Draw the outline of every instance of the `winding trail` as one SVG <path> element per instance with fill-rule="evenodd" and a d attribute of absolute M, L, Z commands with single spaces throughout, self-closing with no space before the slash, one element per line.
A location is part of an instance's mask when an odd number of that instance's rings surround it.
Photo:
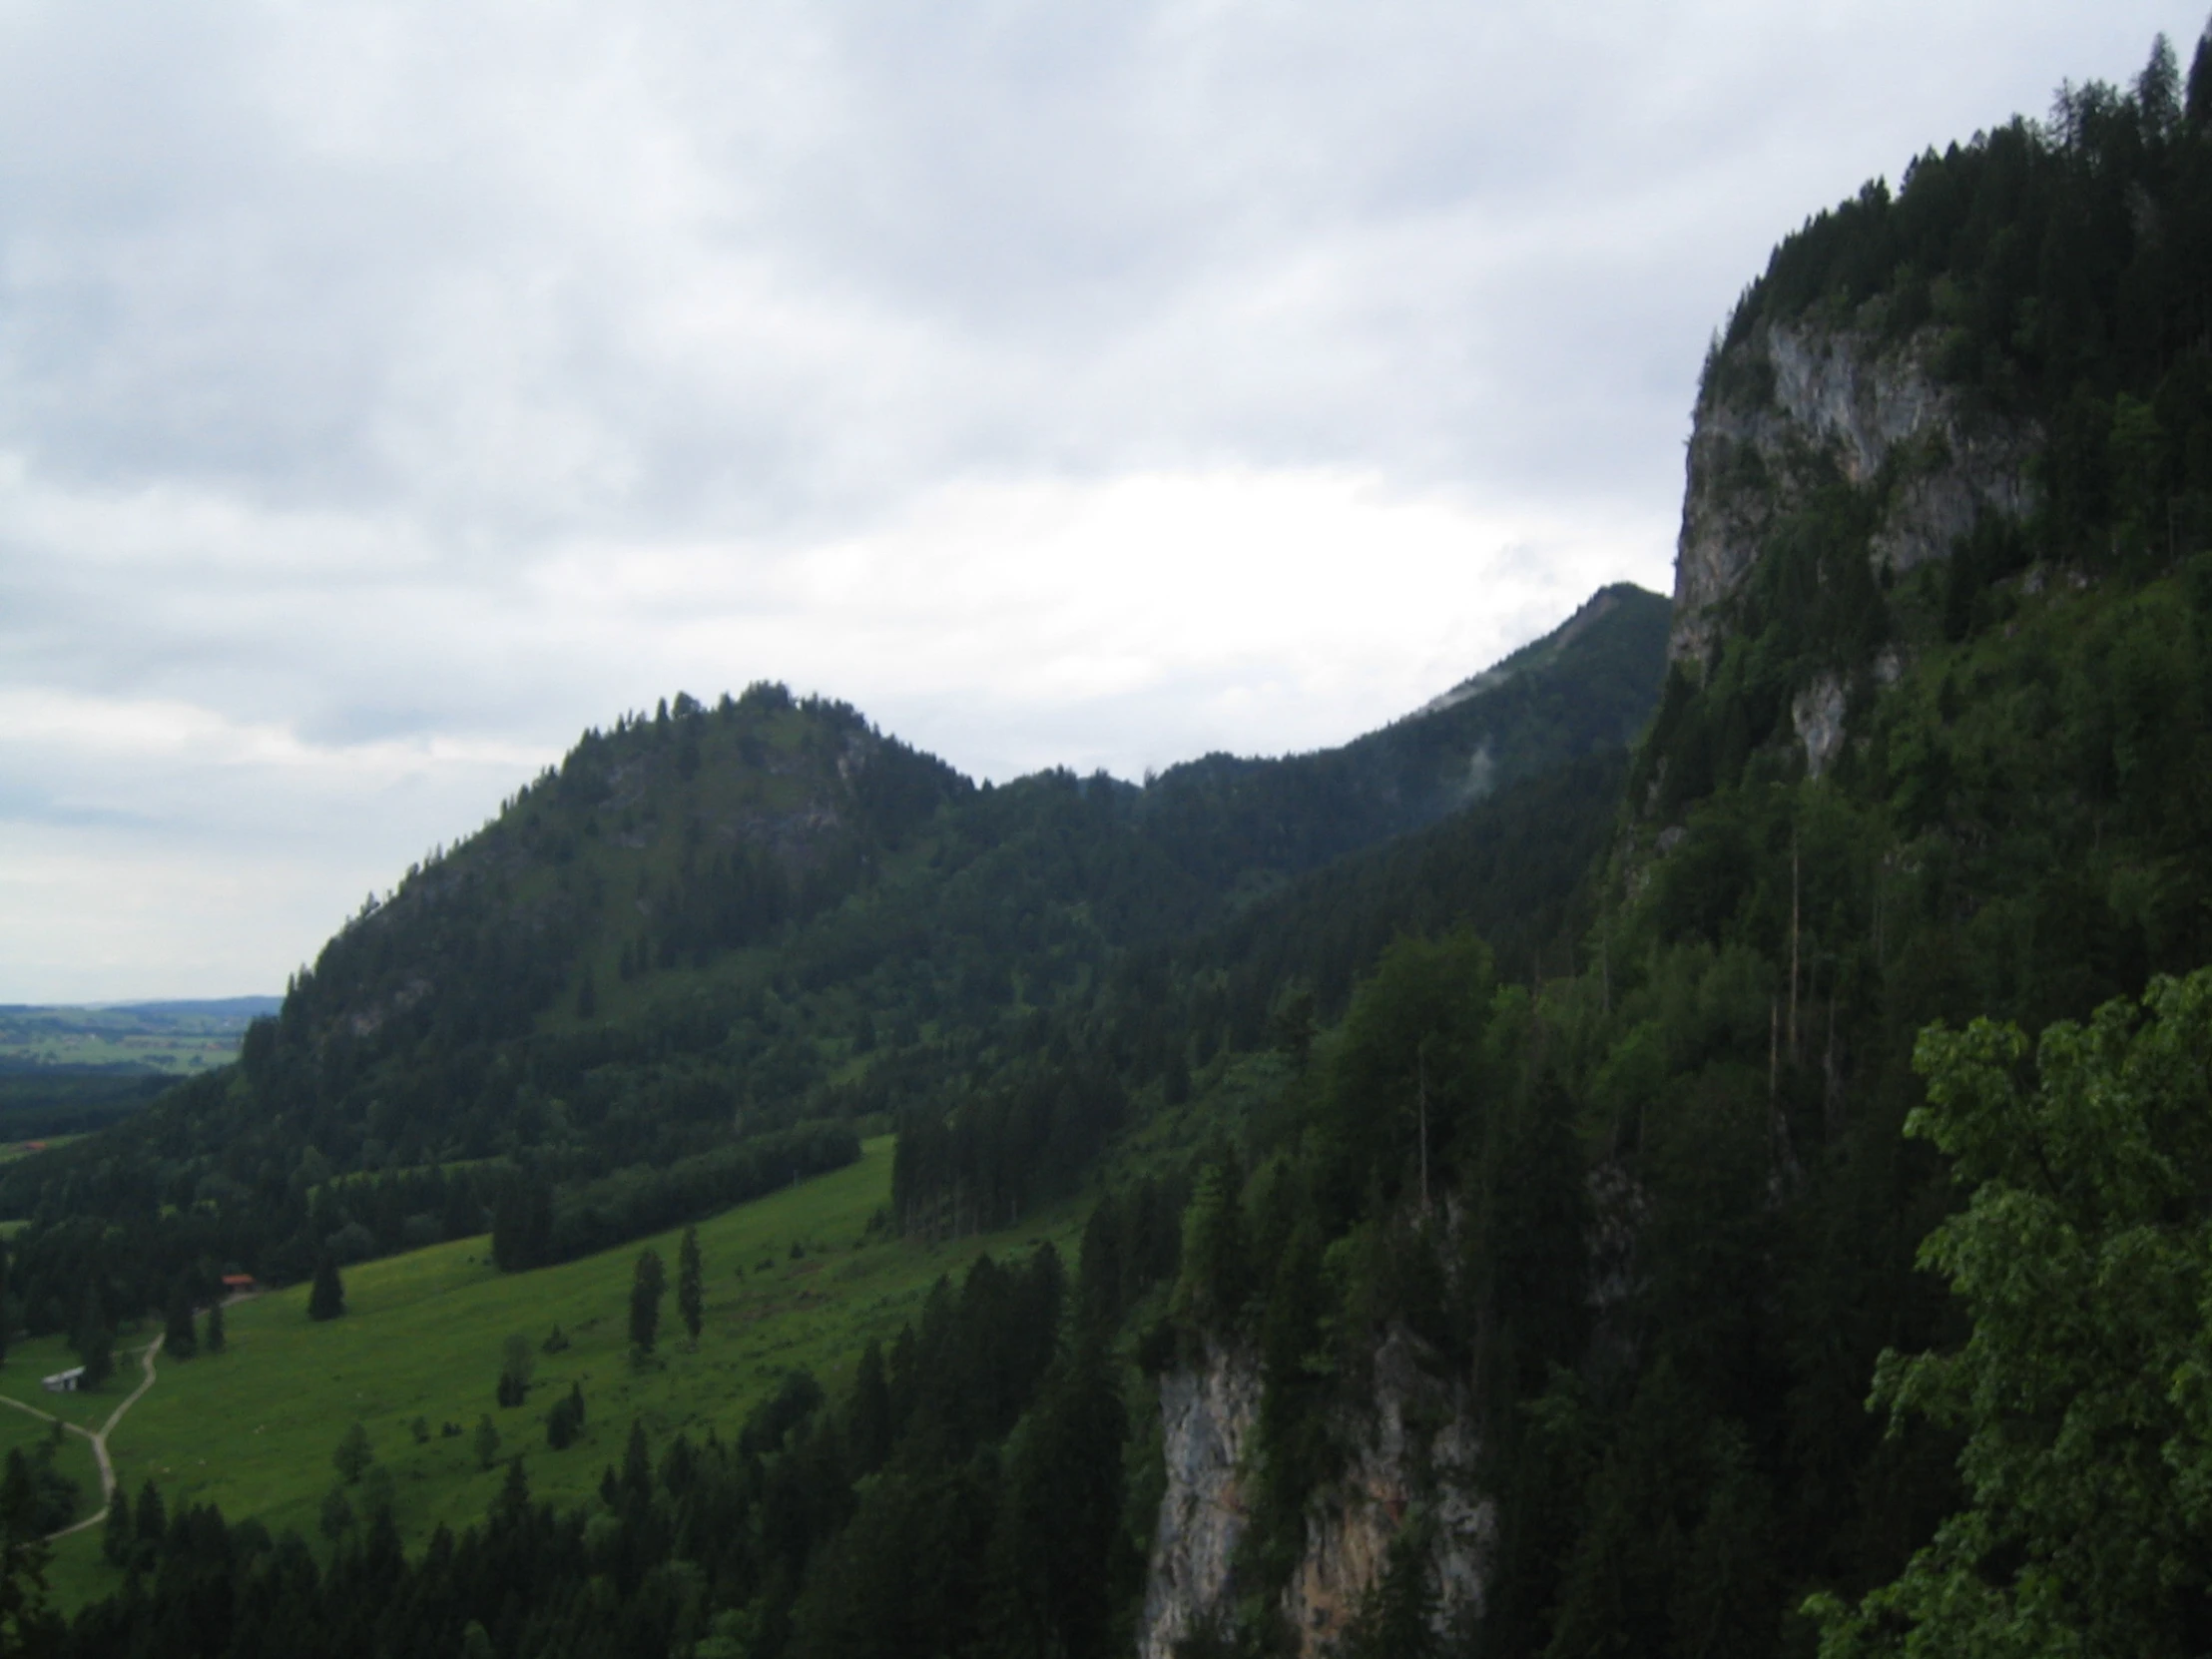
<path fill-rule="evenodd" d="M 138 1386 L 117 1406 L 98 1430 L 89 1430 L 6 1394 L 0 1394 L 0 1402 L 46 1421 L 59 1423 L 67 1430 L 91 1442 L 102 1482 L 102 1506 L 97 1513 L 48 1535 L 48 1542 L 104 1523 L 113 1502 L 117 1482 L 107 1444 L 108 1436 L 130 1409 L 154 1384 L 156 1380 L 155 1357 L 165 1338 L 159 1335 L 140 1352 L 144 1375 Z"/>

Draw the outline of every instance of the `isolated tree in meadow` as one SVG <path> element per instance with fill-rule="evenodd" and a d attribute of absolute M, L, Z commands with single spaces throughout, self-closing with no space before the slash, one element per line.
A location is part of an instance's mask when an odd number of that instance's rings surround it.
<path fill-rule="evenodd" d="M 357 1484 L 373 1460 L 373 1450 L 364 1425 L 356 1420 L 341 1438 L 331 1459 L 342 1481 L 347 1485 Z"/>
<path fill-rule="evenodd" d="M 689 1227 L 683 1235 L 680 1252 L 677 1294 L 679 1313 L 691 1343 L 696 1346 L 701 1334 L 703 1318 L 703 1267 L 696 1227 Z"/>
<path fill-rule="evenodd" d="M 307 1308 L 309 1318 L 316 1321 L 326 1321 L 343 1315 L 346 1310 L 343 1286 L 334 1258 L 325 1251 L 318 1259 Z"/>
<path fill-rule="evenodd" d="M 211 1356 L 223 1354 L 226 1347 L 225 1313 L 223 1303 L 219 1300 L 211 1306 L 206 1325 L 204 1344 L 206 1353 Z"/>
<path fill-rule="evenodd" d="M 195 1357 L 199 1346 L 190 1285 L 181 1277 L 173 1287 L 167 1308 L 163 1353 L 172 1359 L 189 1360 Z"/>
<path fill-rule="evenodd" d="M 641 1354 L 651 1354 L 656 1342 L 661 1301 L 665 1293 L 665 1267 L 657 1252 L 648 1248 L 637 1257 L 629 1308 L 629 1333 L 634 1349 Z"/>
<path fill-rule="evenodd" d="M 80 1385 L 87 1389 L 100 1387 L 114 1372 L 113 1337 L 102 1309 L 97 1287 L 88 1280 L 72 1345 L 85 1371 Z"/>
<path fill-rule="evenodd" d="M 474 1448 L 480 1467 L 488 1470 L 497 1458 L 500 1442 L 500 1434 L 488 1413 L 480 1417 L 474 1436 Z"/>
<path fill-rule="evenodd" d="M 504 1408 L 521 1405 L 526 1399 L 534 1372 L 535 1358 L 530 1341 L 526 1336 L 514 1335 L 505 1339 L 502 1367 L 496 1392 L 497 1403 Z"/>
<path fill-rule="evenodd" d="M 547 1417 L 547 1436 L 549 1445 L 556 1450 L 564 1449 L 572 1443 L 581 1431 L 585 1416 L 584 1402 L 579 1383 L 572 1382 L 570 1393 L 555 1403 Z"/>

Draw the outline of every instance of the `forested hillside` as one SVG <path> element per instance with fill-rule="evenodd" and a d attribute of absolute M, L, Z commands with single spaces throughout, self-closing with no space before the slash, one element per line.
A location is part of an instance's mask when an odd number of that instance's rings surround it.
<path fill-rule="evenodd" d="M 1186 1234 L 1183 1365 L 1222 1396 L 1253 1390 L 1251 1517 L 1230 1575 L 1159 1609 L 1147 1638 L 1312 1645 L 1317 1552 L 1363 1516 L 1371 1411 L 1393 1335 L 1464 1390 L 1445 1400 L 1483 1439 L 1472 1466 L 1412 1478 L 1416 1524 L 1395 1535 L 1382 1583 L 1343 1629 L 1350 1651 L 1585 1654 L 1806 1651 L 1817 1633 L 1799 1608 L 1814 1590 L 1851 1598 L 1892 1578 L 1970 1490 L 1986 1501 L 1933 1576 L 1848 1638 L 1884 1650 L 1939 1605 L 1953 1638 L 1997 1642 L 2016 1604 L 2052 1640 L 2097 1608 L 2133 1598 L 2124 1652 L 2198 1651 L 2208 1584 L 2200 1537 L 2126 1577 L 2065 1558 L 2053 1516 L 2095 1527 L 2092 1492 L 1962 1482 L 1954 1461 L 1970 1418 L 2021 1480 L 2083 1468 L 2027 1460 L 2060 1417 L 1996 1417 L 1990 1396 L 1923 1393 L 1891 1431 L 1866 1408 L 1880 1354 L 1954 1348 L 1962 1317 L 1916 1252 L 1955 1199 L 1944 1159 L 1907 1121 L 1927 1101 L 1924 1026 L 1987 1015 L 2043 1031 L 2212 959 L 2204 873 L 2212 864 L 2212 53 L 2200 46 L 2185 92 L 2164 42 L 2132 89 L 2067 88 L 2047 126 L 2018 121 L 1915 161 L 1895 194 L 1878 184 L 1782 244 L 1707 363 L 1693 439 L 1669 687 L 1627 783 L 1623 824 L 1574 972 L 1527 992 L 1491 977 L 1471 939 L 1396 950 L 1306 1073 L 1204 1179 Z M 1444 1524 L 1454 1483 L 1497 1505 L 1472 1542 Z M 2128 1457 L 2116 1417 L 2067 1426 Z M 2118 1263 L 2093 1295 L 2127 1297 Z M 2073 1205 L 2067 1169 L 2039 1175 Z"/>
<path fill-rule="evenodd" d="M 1426 710 L 1338 750 L 1266 762 L 1208 756 L 1140 786 L 1055 772 L 984 788 L 874 730 L 850 708 L 762 686 L 709 707 L 687 697 L 591 734 L 463 843 L 433 853 L 359 913 L 290 984 L 279 1016 L 253 1025 L 239 1065 L 182 1086 L 128 1126 L 0 1171 L 0 1212 L 33 1221 L 15 1245 L 14 1306 L 34 1333 L 164 1306 L 180 1280 L 203 1297 L 223 1271 L 303 1280 L 323 1255 L 344 1262 L 495 1226 L 498 1260 L 517 1269 L 606 1247 L 855 1156 L 858 1132 L 909 1120 L 923 1136 L 970 1100 L 1049 1097 L 1047 1131 L 1026 1123 L 997 1137 L 1025 1174 L 984 1211 L 951 1203 L 943 1225 L 978 1226 L 1072 1189 L 1139 1098 L 1180 1093 L 1182 1027 L 1131 990 L 1130 972 L 1316 869 L 1624 747 L 1649 716 L 1660 674 L 1667 605 L 1618 587 L 1597 595 L 1562 628 Z M 1581 869 L 1553 859 L 1531 893 L 1552 905 Z M 1583 846 L 1610 805 L 1587 790 L 1572 803 Z"/>

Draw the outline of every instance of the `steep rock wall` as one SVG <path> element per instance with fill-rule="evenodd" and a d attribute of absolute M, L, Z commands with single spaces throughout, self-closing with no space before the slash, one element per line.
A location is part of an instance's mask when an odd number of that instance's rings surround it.
<path fill-rule="evenodd" d="M 1394 1331 L 1374 1354 L 1368 1408 L 1337 1425 L 1347 1453 L 1340 1475 L 1309 1502 L 1304 1551 L 1280 1597 L 1280 1609 L 1303 1654 L 1318 1659 L 1334 1647 L 1386 1567 L 1391 1544 L 1417 1507 L 1430 1521 L 1427 1566 L 1437 1593 L 1438 1632 L 1462 1627 L 1479 1613 L 1495 1524 L 1494 1507 L 1473 1484 L 1477 1437 L 1464 1391 L 1425 1371 L 1415 1342 Z M 1263 1390 L 1257 1362 L 1248 1353 L 1211 1347 L 1200 1369 L 1173 1371 L 1161 1380 L 1167 1483 L 1159 1514 L 1140 1635 L 1142 1659 L 1170 1659 L 1178 1642 L 1206 1628 L 1228 1630 L 1241 1593 L 1234 1562 L 1246 1529 L 1252 1446 Z"/>
<path fill-rule="evenodd" d="M 1241 1352 L 1211 1345 L 1200 1368 L 1169 1371 L 1160 1381 L 1166 1484 L 1156 1525 L 1140 1631 L 1142 1659 L 1171 1659 L 1176 1643 L 1209 1627 L 1226 1624 L 1235 1601 L 1234 1558 L 1245 1529 L 1244 1465 L 1263 1392 L 1257 1360 Z"/>
<path fill-rule="evenodd" d="M 2041 438 L 2031 426 L 1998 418 L 1938 378 L 1933 366 L 1940 335 L 1931 328 L 1889 345 L 1861 330 L 1805 320 L 1784 324 L 1763 323 L 1713 360 L 1700 398 L 1688 452 L 1686 495 L 1678 545 L 1670 659 L 1705 664 L 1725 630 L 1727 603 L 1741 587 L 1769 534 L 1822 482 L 1833 477 L 1879 494 L 1878 521 L 1869 549 L 1874 565 L 1895 575 L 1943 556 L 1987 511 L 2021 519 L 2035 506 L 2027 465 Z"/>

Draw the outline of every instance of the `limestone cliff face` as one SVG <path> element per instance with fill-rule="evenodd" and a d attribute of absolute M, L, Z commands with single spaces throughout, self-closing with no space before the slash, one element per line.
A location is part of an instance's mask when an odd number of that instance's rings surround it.
<path fill-rule="evenodd" d="M 1167 1483 L 1157 1519 L 1140 1630 L 1142 1659 L 1170 1659 L 1176 1643 L 1211 1626 L 1227 1624 L 1235 1599 L 1232 1563 L 1246 1524 L 1245 1463 L 1263 1393 L 1257 1361 L 1245 1353 L 1210 1345 L 1201 1368 L 1170 1371 L 1159 1381 Z"/>
<path fill-rule="evenodd" d="M 1473 1484 L 1476 1437 L 1465 1393 L 1422 1368 L 1414 1341 L 1394 1331 L 1374 1354 L 1368 1408 L 1338 1426 L 1347 1455 L 1338 1476 L 1308 1504 L 1305 1550 L 1282 1593 L 1279 1607 L 1303 1654 L 1319 1659 L 1334 1647 L 1386 1566 L 1391 1543 L 1418 1507 L 1430 1520 L 1428 1566 L 1437 1594 L 1438 1632 L 1462 1627 L 1479 1613 L 1496 1514 Z M 1168 1482 L 1158 1520 L 1140 1636 L 1142 1659 L 1170 1659 L 1178 1642 L 1206 1628 L 1228 1629 L 1241 1594 L 1234 1562 L 1246 1525 L 1252 1449 L 1262 1390 L 1257 1362 L 1247 1353 L 1210 1347 L 1203 1367 L 1169 1373 L 1161 1382 Z"/>
<path fill-rule="evenodd" d="M 1729 603 L 1753 565 L 1766 537 L 1822 483 L 1837 479 L 1877 495 L 1877 525 L 1868 550 L 1877 570 L 1897 574 L 1946 554 L 1985 512 L 2020 518 L 2035 504 L 2026 465 L 2040 439 L 2033 427 L 1995 417 L 1936 376 L 1933 361 L 1939 335 L 1931 328 L 1892 344 L 1853 328 L 1804 320 L 1783 324 L 1762 323 L 1711 363 L 1695 416 L 1678 550 L 1670 658 L 1706 663 L 1727 626 Z M 1811 708 L 1799 720 L 1819 730 L 1823 711 Z"/>

